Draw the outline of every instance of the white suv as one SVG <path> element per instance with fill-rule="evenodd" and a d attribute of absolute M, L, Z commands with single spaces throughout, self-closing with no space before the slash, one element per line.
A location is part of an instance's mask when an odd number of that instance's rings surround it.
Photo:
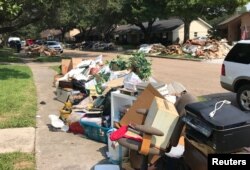
<path fill-rule="evenodd" d="M 48 41 L 45 43 L 48 48 L 54 49 L 59 52 L 62 53 L 63 53 L 63 48 L 59 42 L 55 41 Z"/>
<path fill-rule="evenodd" d="M 221 72 L 220 81 L 221 85 L 223 88 L 233 92 L 237 93 L 237 102 L 239 106 L 242 110 L 249 111 L 250 111 L 250 40 L 241 40 L 231 49 L 225 58 L 225 59 L 222 65 Z"/>

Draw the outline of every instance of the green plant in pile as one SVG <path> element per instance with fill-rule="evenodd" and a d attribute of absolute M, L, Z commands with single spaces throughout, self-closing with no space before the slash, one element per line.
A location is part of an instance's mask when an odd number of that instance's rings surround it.
<path fill-rule="evenodd" d="M 145 53 L 137 53 L 139 52 L 135 53 L 129 58 L 130 62 L 129 62 L 131 70 L 137 74 L 142 80 L 146 80 L 151 76 L 152 72 L 152 67 L 151 69 L 152 64 L 151 61 L 149 61 L 146 57 Z"/>
<path fill-rule="evenodd" d="M 110 69 L 116 71 L 128 69 L 130 65 L 129 66 L 129 62 L 128 59 L 122 56 L 119 56 L 118 54 L 117 58 L 113 59 L 109 62 L 106 64 L 109 64 Z"/>
<path fill-rule="evenodd" d="M 17 152 L 13 152 L 15 153 L 10 153 L 0 154 L 0 169 L 3 170 L 35 170 L 35 156 L 36 155 L 32 154 Z"/>
<path fill-rule="evenodd" d="M 13 65 L 0 65 L 0 123 L 0 128 L 24 127 L 28 127 L 35 126 L 35 117 L 37 109 L 36 91 L 31 70 L 27 66 Z"/>

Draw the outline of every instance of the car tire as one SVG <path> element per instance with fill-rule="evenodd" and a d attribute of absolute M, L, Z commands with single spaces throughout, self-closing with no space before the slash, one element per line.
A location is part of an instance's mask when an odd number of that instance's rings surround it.
<path fill-rule="evenodd" d="M 250 85 L 244 85 L 242 86 L 241 86 L 237 92 L 237 97 L 236 97 L 238 105 L 239 105 L 240 109 L 246 111 L 250 111 Z"/>

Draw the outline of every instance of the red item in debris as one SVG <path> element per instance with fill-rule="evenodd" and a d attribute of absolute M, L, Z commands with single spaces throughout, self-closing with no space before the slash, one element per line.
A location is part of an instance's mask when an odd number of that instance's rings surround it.
<path fill-rule="evenodd" d="M 69 126 L 69 131 L 75 134 L 84 134 L 84 130 L 82 126 L 81 126 L 79 122 L 73 122 L 75 123 L 71 123 Z"/>
<path fill-rule="evenodd" d="M 34 40 L 30 39 L 26 39 L 26 45 L 29 46 L 30 46 L 34 44 Z"/>
<path fill-rule="evenodd" d="M 115 131 L 110 134 L 110 140 L 112 141 L 116 141 L 124 136 L 128 129 L 128 126 L 122 126 L 117 130 Z"/>
<path fill-rule="evenodd" d="M 112 141 L 116 141 L 123 137 L 126 138 L 132 139 L 140 142 L 142 141 L 142 137 L 136 134 L 133 134 L 128 131 L 128 126 L 122 126 L 117 130 L 115 131 L 110 134 L 110 140 Z"/>

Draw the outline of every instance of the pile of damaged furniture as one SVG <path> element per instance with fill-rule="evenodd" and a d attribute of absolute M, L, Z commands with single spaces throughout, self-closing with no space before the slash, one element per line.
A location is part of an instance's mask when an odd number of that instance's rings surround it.
<path fill-rule="evenodd" d="M 197 102 L 197 100 L 180 82 L 171 82 L 167 84 L 156 80 L 150 77 L 146 81 L 141 79 L 136 73 L 129 70 L 123 70 L 115 71 L 111 69 L 109 64 L 103 64 L 102 56 L 99 56 L 95 59 L 85 60 L 81 58 L 63 59 L 61 65 L 62 75 L 56 75 L 54 84 L 56 88 L 57 100 L 63 102 L 64 106 L 59 110 L 60 115 L 56 118 L 51 115 L 52 125 L 65 131 L 83 134 L 88 138 L 96 141 L 106 143 L 108 147 L 107 157 L 112 164 L 102 165 L 97 165 L 94 170 L 108 169 L 119 170 L 121 166 L 124 169 L 184 169 L 200 170 L 207 169 L 207 155 L 211 153 L 223 153 L 244 152 L 244 148 L 250 145 L 250 140 L 243 137 L 250 132 L 249 124 L 250 116 L 239 110 L 233 106 L 227 101 L 215 101 Z M 58 123 L 58 119 L 64 123 Z M 242 141 L 235 141 L 240 138 Z"/>

